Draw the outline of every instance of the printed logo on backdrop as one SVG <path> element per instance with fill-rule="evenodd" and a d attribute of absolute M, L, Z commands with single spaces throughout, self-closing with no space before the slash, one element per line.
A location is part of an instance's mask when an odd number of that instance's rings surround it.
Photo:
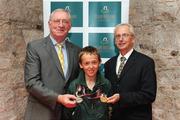
<path fill-rule="evenodd" d="M 71 13 L 70 6 L 66 6 L 65 9 L 67 12 L 68 10 L 70 14 Z"/>
<path fill-rule="evenodd" d="M 56 9 L 58 8 L 62 8 L 70 12 L 72 21 L 72 27 L 82 27 L 83 25 L 83 2 L 51 2 L 51 12 Z"/>
<path fill-rule="evenodd" d="M 120 1 L 118 2 L 89 2 L 89 27 L 113 27 L 117 24 L 121 23 L 121 3 Z"/>
<path fill-rule="evenodd" d="M 101 11 L 102 14 L 108 14 L 110 11 L 108 7 L 109 6 L 103 6 L 102 10 Z"/>
<path fill-rule="evenodd" d="M 114 43 L 113 37 L 113 33 L 89 33 L 89 45 L 91 45 L 97 48 L 98 48 L 99 51 L 102 58 L 109 58 L 115 55 L 116 55 Z"/>

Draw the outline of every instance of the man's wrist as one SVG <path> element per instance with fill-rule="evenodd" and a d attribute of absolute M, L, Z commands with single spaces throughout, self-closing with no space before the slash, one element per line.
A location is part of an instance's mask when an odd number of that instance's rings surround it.
<path fill-rule="evenodd" d="M 62 95 L 58 95 L 57 102 L 60 103 L 61 103 L 61 99 Z"/>

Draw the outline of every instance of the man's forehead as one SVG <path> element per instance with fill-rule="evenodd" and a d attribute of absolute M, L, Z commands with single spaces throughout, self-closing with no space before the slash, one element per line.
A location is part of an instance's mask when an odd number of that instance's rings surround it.
<path fill-rule="evenodd" d="M 126 26 L 122 26 L 118 28 L 117 27 L 116 32 L 120 33 L 118 32 L 129 32 L 129 28 Z"/>
<path fill-rule="evenodd" d="M 67 18 L 68 20 L 69 17 L 67 13 L 63 11 L 58 11 L 54 13 L 52 17 L 53 19 L 56 18 L 54 19 L 59 18 Z"/>

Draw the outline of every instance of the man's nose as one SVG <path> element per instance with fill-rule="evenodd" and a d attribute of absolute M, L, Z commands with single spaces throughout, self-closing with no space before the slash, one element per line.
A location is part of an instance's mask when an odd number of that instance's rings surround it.
<path fill-rule="evenodd" d="M 58 25 L 61 26 L 63 26 L 63 22 L 64 21 L 60 20 Z"/>

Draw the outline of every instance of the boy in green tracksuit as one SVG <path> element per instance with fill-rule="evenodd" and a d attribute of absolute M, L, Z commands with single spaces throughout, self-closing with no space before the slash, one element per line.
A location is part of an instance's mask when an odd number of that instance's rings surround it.
<path fill-rule="evenodd" d="M 73 120 L 108 120 L 108 105 L 106 102 L 106 95 L 108 95 L 110 91 L 111 86 L 109 81 L 103 77 L 99 71 L 99 66 L 101 62 L 100 54 L 98 53 L 97 49 L 91 46 L 86 46 L 88 47 L 83 48 L 80 53 L 79 56 L 79 63 L 80 67 L 82 70 L 79 74 L 78 78 L 74 80 L 70 84 L 68 89 L 68 93 L 76 95 L 77 99 L 77 106 L 72 110 L 71 115 L 72 115 L 70 119 Z"/>

